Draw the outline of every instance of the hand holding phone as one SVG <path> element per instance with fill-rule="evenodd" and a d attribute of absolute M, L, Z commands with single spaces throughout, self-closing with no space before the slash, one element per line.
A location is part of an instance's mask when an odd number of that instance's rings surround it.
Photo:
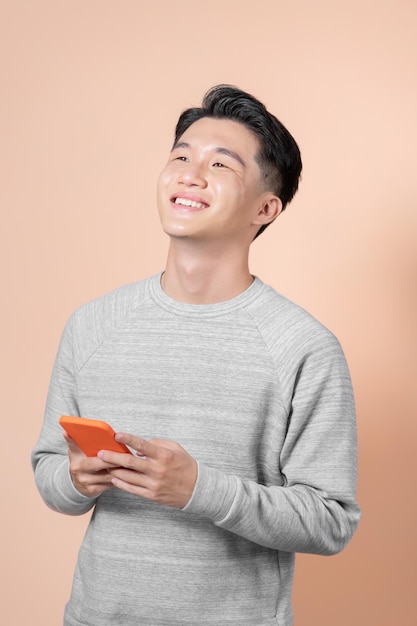
<path fill-rule="evenodd" d="M 104 421 L 93 419 L 71 416 L 61 416 L 59 422 L 69 436 L 88 457 L 95 457 L 100 450 L 108 450 L 116 452 L 127 453 L 131 454 L 130 450 L 124 444 L 120 443 L 115 440 L 115 432 L 109 424 Z"/>

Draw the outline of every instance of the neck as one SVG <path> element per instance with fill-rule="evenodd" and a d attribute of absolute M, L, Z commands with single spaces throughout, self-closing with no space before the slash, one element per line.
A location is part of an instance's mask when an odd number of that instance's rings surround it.
<path fill-rule="evenodd" d="M 197 252 L 194 246 L 189 246 L 185 243 L 171 240 L 167 259 L 166 270 L 163 275 L 161 282 L 163 290 L 171 297 L 179 301 L 192 304 L 211 304 L 225 301 L 237 296 L 249 287 L 253 280 L 248 268 L 248 250 L 233 250 L 232 245 L 226 250 L 205 249 L 200 243 Z"/>

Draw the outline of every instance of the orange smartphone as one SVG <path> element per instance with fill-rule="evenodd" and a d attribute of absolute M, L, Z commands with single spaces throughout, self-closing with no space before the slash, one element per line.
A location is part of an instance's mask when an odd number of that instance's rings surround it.
<path fill-rule="evenodd" d="M 109 424 L 100 420 L 69 416 L 61 416 L 59 423 L 82 451 L 89 457 L 97 456 L 97 453 L 101 450 L 108 450 L 118 452 L 131 454 L 129 448 L 115 440 L 115 432 Z"/>

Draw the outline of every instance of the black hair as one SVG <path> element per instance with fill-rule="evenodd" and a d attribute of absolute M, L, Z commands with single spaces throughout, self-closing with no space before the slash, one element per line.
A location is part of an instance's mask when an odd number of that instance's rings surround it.
<path fill-rule="evenodd" d="M 242 124 L 255 134 L 261 144 L 257 159 L 263 178 L 263 184 L 266 189 L 271 191 L 281 199 L 283 211 L 297 191 L 302 168 L 300 151 L 296 142 L 290 133 L 278 119 L 266 109 L 265 105 L 250 94 L 245 92 L 234 86 L 221 84 L 213 87 L 204 96 L 201 107 L 189 108 L 181 114 L 176 125 L 174 146 L 178 143 L 179 139 L 193 123 L 205 117 L 233 120 Z M 255 237 L 259 236 L 269 224 L 261 226 Z"/>

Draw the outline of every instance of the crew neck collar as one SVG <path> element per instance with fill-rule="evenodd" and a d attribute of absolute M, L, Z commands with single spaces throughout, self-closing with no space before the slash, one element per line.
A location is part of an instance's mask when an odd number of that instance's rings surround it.
<path fill-rule="evenodd" d="M 256 298 L 257 298 L 264 287 L 264 283 L 259 278 L 255 276 L 253 282 L 242 292 L 233 298 L 220 302 L 212 304 L 192 304 L 179 301 L 166 294 L 161 285 L 161 279 L 163 271 L 149 278 L 149 289 L 151 297 L 163 308 L 175 314 L 190 317 L 215 317 L 246 306 Z"/>

